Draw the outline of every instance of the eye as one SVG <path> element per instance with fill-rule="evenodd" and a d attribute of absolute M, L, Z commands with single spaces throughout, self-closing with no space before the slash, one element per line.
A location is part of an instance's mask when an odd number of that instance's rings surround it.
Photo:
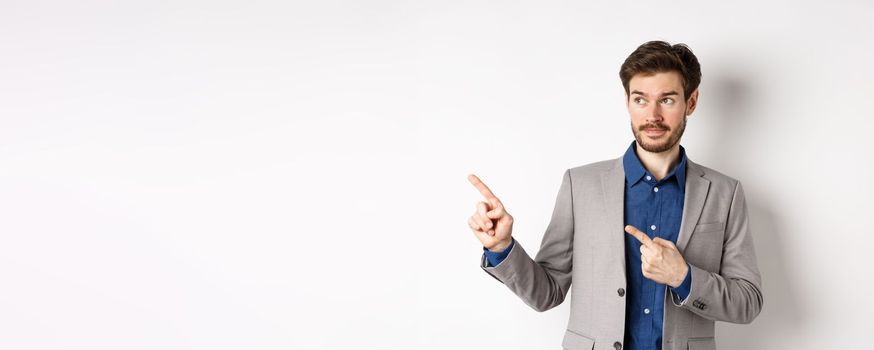
<path fill-rule="evenodd" d="M 640 97 L 636 97 L 633 101 L 639 105 L 641 105 L 645 104 L 644 100 Z"/>
<path fill-rule="evenodd" d="M 668 105 L 673 104 L 674 100 L 671 98 L 665 98 L 661 101 L 665 104 Z"/>

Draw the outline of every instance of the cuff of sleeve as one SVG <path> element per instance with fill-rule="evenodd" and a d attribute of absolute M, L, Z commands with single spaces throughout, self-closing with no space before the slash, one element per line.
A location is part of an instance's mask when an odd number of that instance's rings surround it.
<path fill-rule="evenodd" d="M 483 250 L 486 257 L 488 263 L 486 267 L 497 267 L 509 254 L 515 243 L 515 239 L 512 239 L 511 244 L 501 252 L 492 252 L 483 246 Z"/>
<path fill-rule="evenodd" d="M 685 303 L 685 301 L 690 293 L 692 282 L 691 284 L 692 270 L 691 265 L 687 264 L 688 268 L 687 274 L 684 280 L 681 285 L 675 288 L 671 288 L 674 293 L 679 300 L 675 301 L 681 305 Z"/>

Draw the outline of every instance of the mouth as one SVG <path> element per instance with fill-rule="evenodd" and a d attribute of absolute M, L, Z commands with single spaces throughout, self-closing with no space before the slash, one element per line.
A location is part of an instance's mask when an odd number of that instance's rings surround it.
<path fill-rule="evenodd" d="M 662 136 L 668 131 L 666 129 L 652 128 L 646 128 L 648 129 L 644 129 L 644 133 L 649 137 L 654 138 Z"/>

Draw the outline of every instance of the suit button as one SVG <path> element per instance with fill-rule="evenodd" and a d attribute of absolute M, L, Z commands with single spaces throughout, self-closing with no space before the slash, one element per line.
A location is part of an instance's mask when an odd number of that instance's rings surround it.
<path fill-rule="evenodd" d="M 615 349 L 617 350 L 621 350 L 622 346 L 622 344 L 618 341 L 613 344 Z"/>
<path fill-rule="evenodd" d="M 617 292 L 620 297 L 624 296 L 625 292 L 626 291 L 622 288 L 619 288 Z"/>

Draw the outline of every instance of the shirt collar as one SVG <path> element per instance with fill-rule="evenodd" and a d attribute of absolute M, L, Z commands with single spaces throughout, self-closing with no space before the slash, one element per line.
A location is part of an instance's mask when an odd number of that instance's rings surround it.
<path fill-rule="evenodd" d="M 623 163 L 626 180 L 629 185 L 633 185 L 639 181 L 644 175 L 650 175 L 643 166 L 635 152 L 636 141 L 632 141 L 632 142 L 626 151 L 623 157 Z M 684 147 L 680 145 L 680 156 L 680 161 L 668 174 L 664 179 L 669 179 L 676 174 L 677 181 L 681 190 L 685 189 L 685 184 L 687 163 L 687 159 Z"/>

